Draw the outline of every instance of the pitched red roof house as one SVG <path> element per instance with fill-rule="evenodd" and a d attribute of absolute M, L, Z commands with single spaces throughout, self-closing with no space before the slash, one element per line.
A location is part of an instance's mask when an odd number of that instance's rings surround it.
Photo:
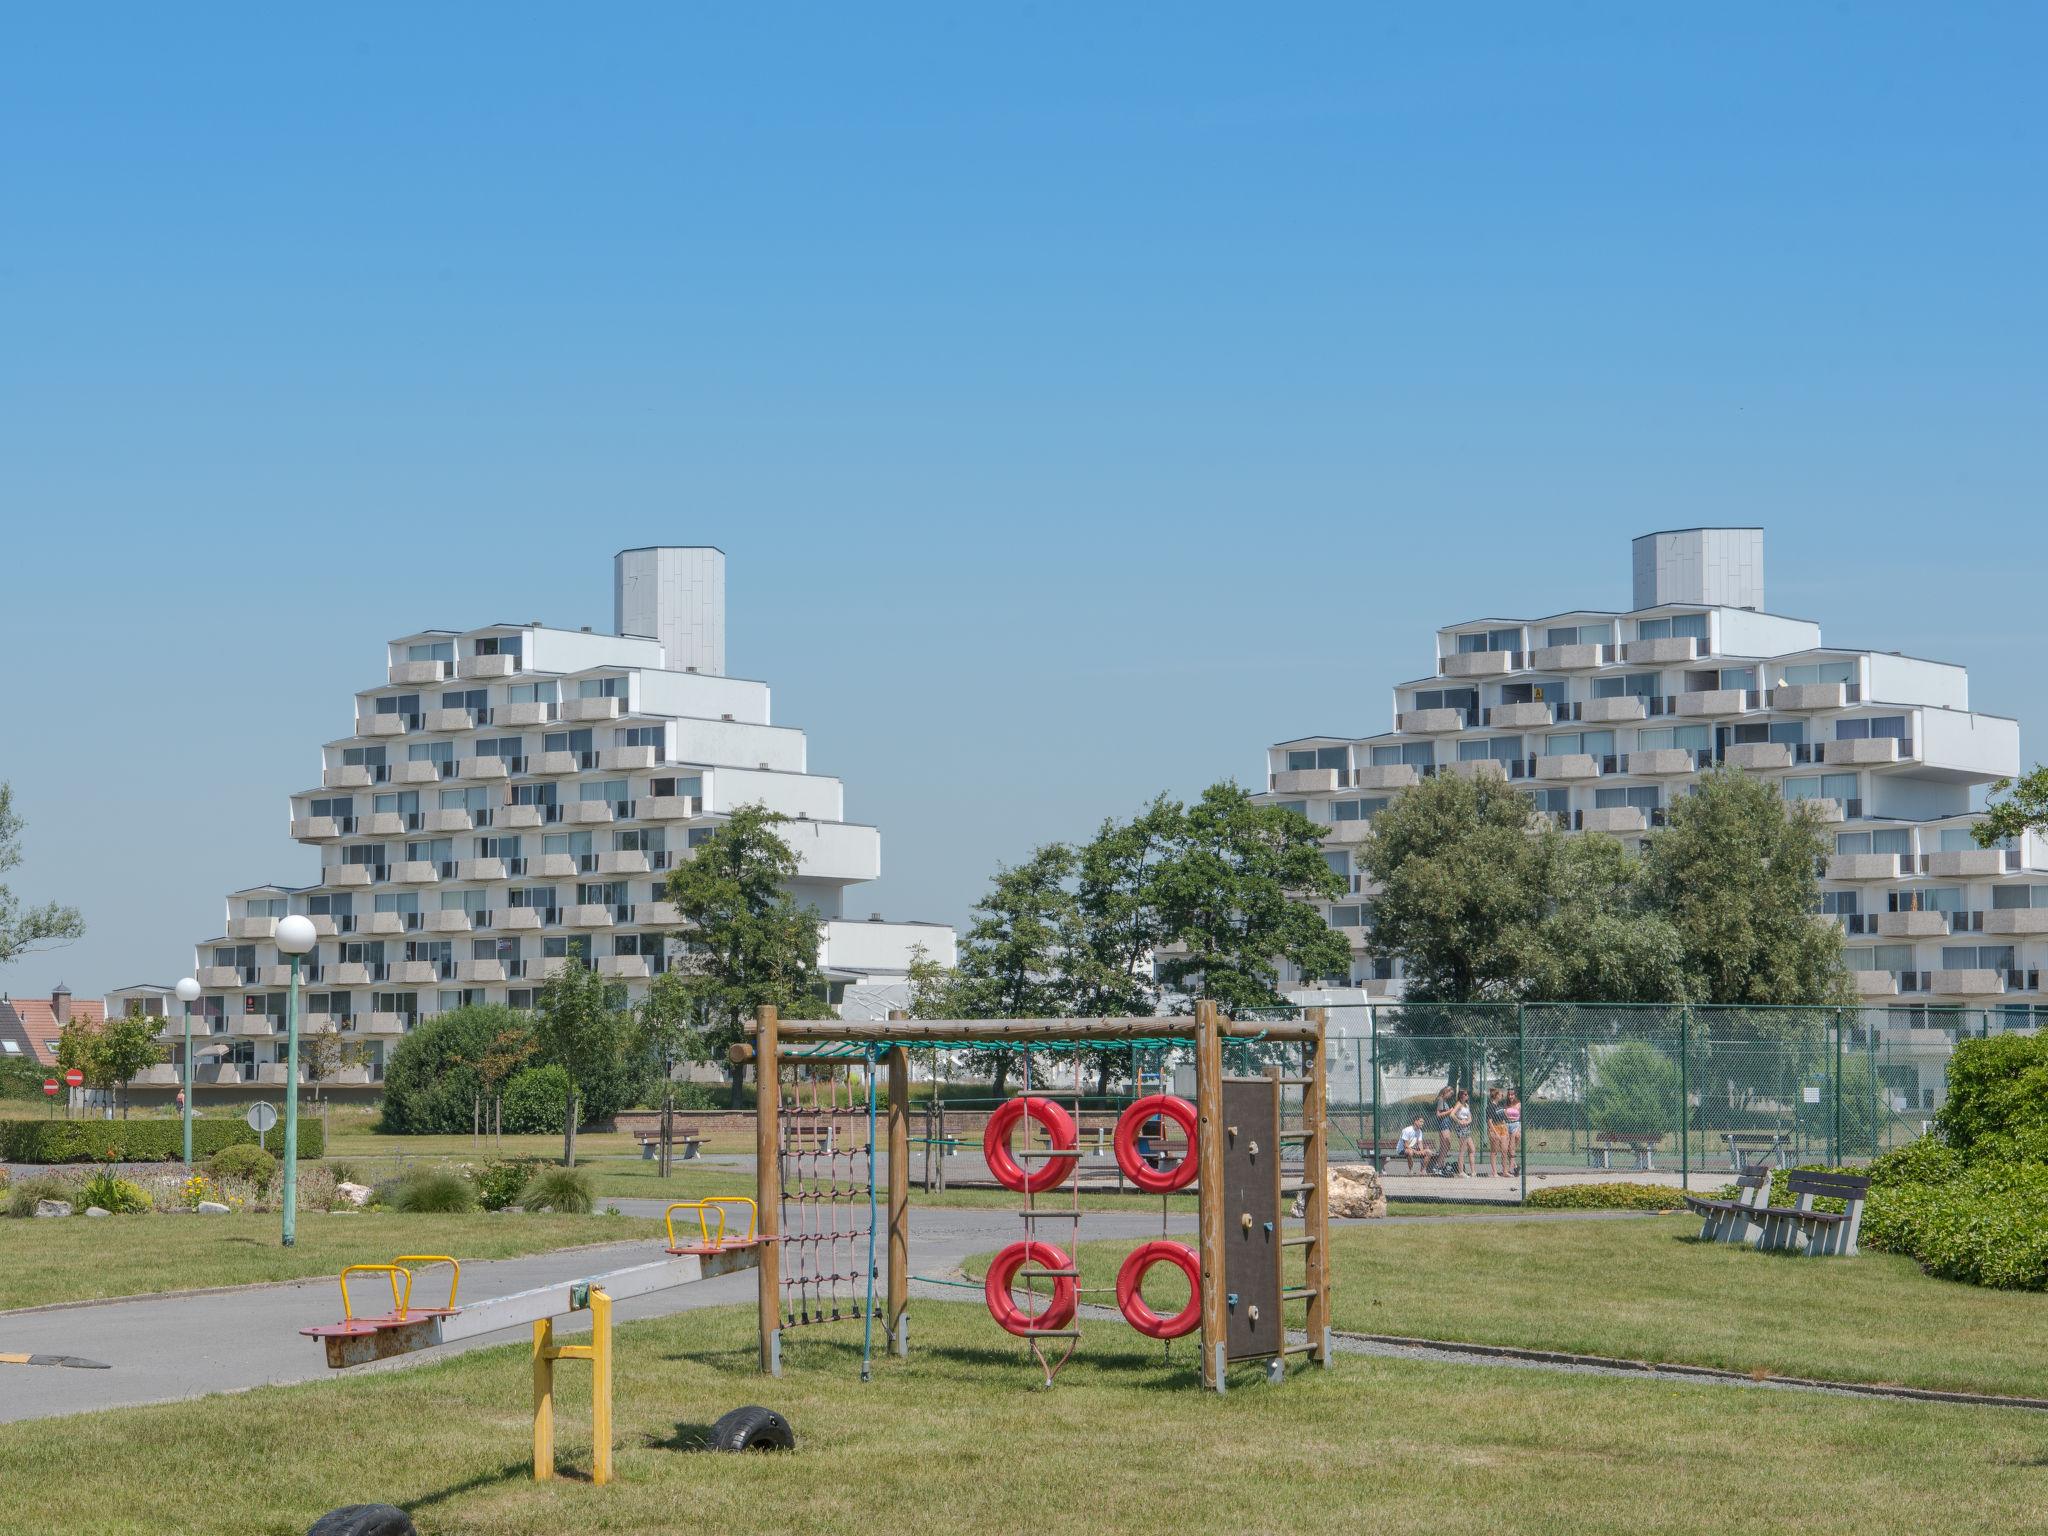
<path fill-rule="evenodd" d="M 0 1060 L 30 1060 L 42 1067 L 56 1066 L 56 1048 L 64 1023 L 75 1017 L 97 1021 L 104 1018 L 104 1004 L 97 1000 L 74 1000 L 69 990 L 60 984 L 48 998 L 22 999 L 0 997 Z"/>

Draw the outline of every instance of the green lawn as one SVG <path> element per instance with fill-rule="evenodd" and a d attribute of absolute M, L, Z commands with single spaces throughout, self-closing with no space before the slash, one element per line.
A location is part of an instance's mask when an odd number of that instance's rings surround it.
<path fill-rule="evenodd" d="M 658 1221 L 619 1217 L 509 1214 L 414 1215 L 381 1212 L 346 1215 L 307 1213 L 298 1217 L 295 1247 L 282 1248 L 277 1214 L 243 1214 L 215 1217 L 167 1215 L 62 1220 L 0 1219 L 0 1310 L 47 1303 L 333 1275 L 346 1263 L 380 1261 L 425 1247 L 463 1260 L 505 1258 L 594 1243 L 654 1237 L 663 1230 Z"/>
<path fill-rule="evenodd" d="M 1812 1259 L 1694 1241 L 1697 1219 L 1653 1217 L 1639 1220 L 1475 1223 L 1451 1220 L 1399 1227 L 1346 1226 L 1333 1233 L 1334 1326 L 1343 1330 L 1579 1352 L 1779 1374 L 2033 1396 L 2048 1394 L 2048 1295 L 1984 1290 L 1926 1277 L 1909 1259 L 1870 1252 L 1853 1259 Z M 1108 1287 L 1129 1243 L 1084 1244 L 1083 1286 Z M 1163 1268 L 1153 1270 L 1160 1307 L 1186 1299 L 1185 1284 Z"/>
<path fill-rule="evenodd" d="M 911 1361 L 878 1357 L 874 1383 L 857 1382 L 857 1329 L 814 1330 L 789 1338 L 782 1381 L 754 1374 L 752 1313 L 730 1308 L 622 1327 L 618 1335 L 615 1483 L 589 1486 L 588 1373 L 577 1364 L 558 1369 L 560 1480 L 538 1486 L 528 1477 L 530 1368 L 524 1344 L 476 1352 L 423 1368 L 0 1428 L 0 1529 L 138 1536 L 186 1527 L 178 1501 L 204 1496 L 205 1530 L 297 1534 L 330 1506 L 377 1499 L 409 1507 L 425 1536 L 743 1530 L 954 1536 L 977 1530 L 1177 1536 L 1255 1531 L 1440 1534 L 1448 1524 L 1519 1533 L 1797 1532 L 2013 1532 L 2048 1492 L 2038 1415 L 1350 1358 L 1271 1388 L 1246 1371 L 1221 1400 L 1195 1388 L 1192 1350 L 1168 1359 L 1111 1324 L 1093 1328 L 1052 1392 L 1037 1391 L 1024 1353 L 974 1306 L 920 1305 Z M 794 1456 L 710 1457 L 684 1449 L 724 1410 L 753 1401 L 785 1412 L 800 1438 Z M 223 1447 L 272 1445 L 283 1424 L 334 1425 L 340 1439 L 305 1441 L 227 1474 Z"/>

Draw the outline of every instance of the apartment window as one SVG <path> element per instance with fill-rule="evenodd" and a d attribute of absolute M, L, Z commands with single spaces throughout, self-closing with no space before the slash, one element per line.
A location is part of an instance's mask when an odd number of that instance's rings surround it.
<path fill-rule="evenodd" d="M 1595 790 L 1595 807 L 1599 809 L 1622 808 L 1636 808 L 1648 812 L 1659 807 L 1659 790 L 1654 786 L 1628 788 L 1600 788 Z"/>
<path fill-rule="evenodd" d="M 308 815 L 317 818 L 323 817 L 344 820 L 352 818 L 354 814 L 353 798 L 349 796 L 313 799 L 308 806 Z"/>
<path fill-rule="evenodd" d="M 1887 892 L 1888 910 L 1895 912 L 1911 912 L 1922 911 L 1946 913 L 1964 910 L 1965 905 L 1962 888 L 1958 887 L 1927 887 Z"/>
<path fill-rule="evenodd" d="M 584 935 L 546 936 L 542 941 L 544 958 L 575 958 L 587 963 L 590 955 L 589 938 Z"/>
<path fill-rule="evenodd" d="M 1330 907 L 1328 914 L 1328 925 L 1333 928 L 1354 928 L 1367 926 L 1365 915 L 1370 910 L 1369 906 L 1358 904 L 1344 904 Z"/>
<path fill-rule="evenodd" d="M 467 889 L 454 891 L 440 891 L 439 896 L 440 911 L 462 911 L 473 917 L 480 912 L 487 910 L 489 893 L 486 889 Z"/>
<path fill-rule="evenodd" d="M 687 846 L 693 848 L 697 847 L 706 842 L 714 835 L 716 829 L 708 827 L 696 827 L 688 830 L 687 839 Z"/>
<path fill-rule="evenodd" d="M 348 747 L 343 748 L 343 764 L 347 766 L 382 767 L 387 763 L 387 748 L 381 744 L 374 746 Z"/>
<path fill-rule="evenodd" d="M 1639 729 L 1636 733 L 1636 751 L 1669 750 L 1674 749 L 1696 752 L 1708 749 L 1711 745 L 1711 731 L 1707 726 L 1686 726 Z"/>
<path fill-rule="evenodd" d="M 523 637 L 518 635 L 488 636 L 477 638 L 473 644 L 474 655 L 494 655 L 521 656 L 523 652 Z"/>
<path fill-rule="evenodd" d="M 493 960 L 510 962 L 519 959 L 520 941 L 515 935 L 493 938 L 471 940 L 471 959 L 489 961 Z"/>
<path fill-rule="evenodd" d="M 1293 812 L 1304 817 L 1308 817 L 1308 802 L 1304 801 L 1273 802 L 1276 809 Z"/>
<path fill-rule="evenodd" d="M 1566 682 L 1555 680 L 1538 682 L 1522 682 L 1503 684 L 1499 690 L 1499 704 L 1532 703 L 1562 703 L 1568 699 L 1569 691 Z"/>
<path fill-rule="evenodd" d="M 1551 734 L 1545 738 L 1545 752 L 1549 755 L 1585 754 L 1597 757 L 1612 755 L 1615 751 L 1615 733 L 1611 731 L 1587 731 L 1583 732 Z"/>
<path fill-rule="evenodd" d="M 543 854 L 590 855 L 593 851 L 592 833 L 586 831 L 573 833 L 548 835 L 543 838 Z"/>
<path fill-rule="evenodd" d="M 554 781 L 538 783 L 527 783 L 512 785 L 511 804 L 518 805 L 552 806 L 558 803 L 558 786 Z"/>
<path fill-rule="evenodd" d="M 1868 853 L 1883 854 L 1903 854 L 1911 852 L 1911 833 L 1905 829 L 1878 829 L 1873 831 L 1838 833 L 1836 839 L 1836 853 L 1844 855 Z"/>
<path fill-rule="evenodd" d="M 1731 743 L 1739 744 L 1768 742 L 1795 746 L 1805 744 L 1805 723 L 1798 721 L 1780 722 L 1742 722 L 1729 727 Z"/>
<path fill-rule="evenodd" d="M 441 764 L 453 763 L 455 753 L 454 742 L 446 740 L 408 744 L 406 760 L 414 762 L 426 761 Z"/>
<path fill-rule="evenodd" d="M 1980 946 L 1943 946 L 1941 950 L 1941 968 L 1948 970 L 1961 970 L 1976 969 L 2003 971 L 2012 970 L 2015 964 L 2015 948 L 2009 945 L 1984 945 Z"/>
<path fill-rule="evenodd" d="M 524 755 L 523 738 L 516 736 L 494 738 L 479 738 L 474 745 L 474 754 L 478 757 L 492 757 L 502 759 L 515 759 Z"/>
<path fill-rule="evenodd" d="M 282 917 L 289 914 L 288 898 L 278 897 L 276 898 L 253 898 L 244 902 L 245 914 L 250 917 Z"/>
<path fill-rule="evenodd" d="M 438 808 L 442 810 L 466 811 L 473 814 L 491 810 L 490 792 L 483 785 L 465 788 L 442 789 L 438 795 Z"/>
<path fill-rule="evenodd" d="M 593 731 L 587 727 L 573 730 L 547 733 L 544 737 L 544 752 L 570 752 L 583 753 L 593 750 Z"/>
<path fill-rule="evenodd" d="M 1826 662 L 1785 666 L 1773 670 L 1777 680 L 1774 686 L 1792 686 L 1856 682 L 1857 663 L 1853 661 L 1832 661 Z"/>
<path fill-rule="evenodd" d="M 1853 890 L 1834 890 L 1821 892 L 1821 911 L 1828 916 L 1846 916 L 1857 915 L 1860 911 L 1860 893 Z"/>
<path fill-rule="evenodd" d="M 521 857 L 522 839 L 516 835 L 481 838 L 477 840 L 478 857 L 487 859 L 514 860 Z"/>
<path fill-rule="evenodd" d="M 1591 696 L 1595 698 L 1605 698 L 1633 696 L 1646 698 L 1656 696 L 1660 691 L 1661 674 L 1656 672 L 1615 675 L 1596 678 L 1592 681 Z"/>
<path fill-rule="evenodd" d="M 1458 757 L 1460 761 L 1484 761 L 1513 762 L 1522 756 L 1522 738 L 1516 735 L 1461 740 L 1458 744 Z"/>
<path fill-rule="evenodd" d="M 419 797 L 416 791 L 380 793 L 373 796 L 373 813 L 385 814 L 416 815 L 419 809 Z"/>
<path fill-rule="evenodd" d="M 1414 708 L 1419 711 L 1443 708 L 1463 711 L 1469 715 L 1478 710 L 1478 690 L 1469 688 L 1417 690 L 1414 696 Z"/>
<path fill-rule="evenodd" d="M 654 748 L 659 754 L 665 747 L 665 727 L 658 725 L 645 725 L 622 728 L 615 733 L 618 745 L 626 747 L 646 746 Z"/>
<path fill-rule="evenodd" d="M 362 844 L 343 847 L 343 863 L 347 865 L 370 866 L 378 866 L 387 863 L 385 856 L 386 848 L 381 844 Z"/>
<path fill-rule="evenodd" d="M 622 697 L 627 694 L 626 679 L 618 677 L 582 678 L 578 683 L 578 698 Z"/>
<path fill-rule="evenodd" d="M 319 893 L 309 896 L 308 909 L 311 915 L 346 916 L 352 914 L 353 893 Z"/>
<path fill-rule="evenodd" d="M 1578 644 L 1609 644 L 1613 642 L 1614 632 L 1612 622 L 1574 626 L 1552 627 L 1546 629 L 1546 646 L 1562 646 Z"/>
<path fill-rule="evenodd" d="M 1853 948 L 1845 951 L 1845 962 L 1850 970 L 1858 971 L 1898 973 L 1915 969 L 1913 945 L 1878 945 L 1865 948 Z"/>
<path fill-rule="evenodd" d="M 650 781 L 649 793 L 652 798 L 663 798 L 679 796 L 693 798 L 702 796 L 703 782 L 701 776 L 655 778 Z"/>
<path fill-rule="evenodd" d="M 1907 720 L 1903 715 L 1857 719 L 1841 719 L 1836 722 L 1836 740 L 1857 740 L 1889 737 L 1903 739 L 1907 734 Z"/>
<path fill-rule="evenodd" d="M 385 945 L 381 939 L 348 943 L 340 946 L 340 958 L 343 963 L 373 965 L 383 964 L 385 957 Z"/>
<path fill-rule="evenodd" d="M 452 838 L 410 840 L 405 846 L 406 861 L 439 863 L 454 859 L 454 847 Z"/>
<path fill-rule="evenodd" d="M 604 801 L 619 802 L 628 799 L 628 781 L 623 779 L 614 780 L 582 782 L 578 787 L 580 801 L 587 802 Z"/>
<path fill-rule="evenodd" d="M 415 1015 L 418 1010 L 418 994 L 411 991 L 377 991 L 372 994 L 372 1012 Z"/>
<path fill-rule="evenodd" d="M 480 718 L 488 714 L 488 690 L 484 689 L 445 691 L 441 697 L 441 707 L 445 709 L 461 709 L 471 712 L 473 716 Z"/>
<path fill-rule="evenodd" d="M 1369 820 L 1388 807 L 1389 799 L 1384 797 L 1343 800 L 1332 802 L 1333 820 L 1339 822 Z"/>
<path fill-rule="evenodd" d="M 1636 624 L 1636 638 L 1646 640 L 1669 638 L 1692 638 L 1704 642 L 1708 637 L 1708 622 L 1706 614 L 1684 614 L 1663 618 L 1638 620 Z"/>
<path fill-rule="evenodd" d="M 1979 851 L 1980 847 L 1974 836 L 1972 827 L 1941 828 L 1939 835 L 1939 850 L 1945 852 L 1968 851 Z M 1991 846 L 1996 849 L 2012 849 L 2018 845 L 2011 837 L 1995 841 Z"/>
<path fill-rule="evenodd" d="M 1857 793 L 1857 776 L 1853 774 L 1831 774 L 1827 775 L 1794 777 L 1781 781 L 1780 788 L 1783 798 L 1790 800 L 1821 798 L 1845 803 L 1855 798 Z"/>
<path fill-rule="evenodd" d="M 1347 850 L 1328 850 L 1323 853 L 1323 858 L 1332 872 L 1348 883 L 1351 875 L 1351 856 Z"/>
<path fill-rule="evenodd" d="M 529 888 L 514 888 L 508 891 L 507 904 L 513 908 L 526 908 L 545 911 L 557 907 L 557 893 L 554 887 L 533 887 Z"/>
<path fill-rule="evenodd" d="M 441 641 L 409 644 L 406 649 L 406 661 L 431 661 L 452 662 L 454 658 L 453 642 Z"/>
<path fill-rule="evenodd" d="M 387 695 L 376 698 L 374 704 L 376 714 L 415 716 L 420 713 L 420 696 L 416 692 L 403 695 Z"/>
<path fill-rule="evenodd" d="M 1569 790 L 1560 788 L 1525 791 L 1525 797 L 1536 812 L 1555 815 L 1569 813 Z"/>
<path fill-rule="evenodd" d="M 2015 910 L 2033 908 L 2048 908 L 2048 885 L 2001 885 L 1992 887 L 1992 909 L 1997 910 Z"/>
<path fill-rule="evenodd" d="M 1342 746 L 1291 750 L 1287 753 L 1287 765 L 1289 770 L 1337 769 L 1342 770 L 1349 766 L 1348 749 Z"/>
<path fill-rule="evenodd" d="M 1754 667 L 1720 669 L 1717 679 L 1719 687 L 1724 690 L 1746 691 L 1756 689 L 1756 672 Z"/>
<path fill-rule="evenodd" d="M 614 955 L 629 956 L 640 955 L 657 958 L 664 952 L 665 942 L 663 936 L 656 934 L 638 934 L 630 933 L 613 936 L 613 951 Z"/>
<path fill-rule="evenodd" d="M 381 913 L 416 914 L 419 910 L 419 900 L 417 892 L 390 893 L 378 894 L 374 897 L 374 912 Z"/>
<path fill-rule="evenodd" d="M 1371 750 L 1371 763 L 1375 766 L 1398 765 L 1429 766 L 1434 764 L 1434 744 L 1429 742 L 1413 742 L 1404 744 L 1375 746 Z"/>
<path fill-rule="evenodd" d="M 551 704 L 558 702 L 558 683 L 551 680 L 509 684 L 507 690 L 507 702 L 514 704 L 530 703 Z"/>
<path fill-rule="evenodd" d="M 619 851 L 637 851 L 654 854 L 664 851 L 666 834 L 663 828 L 635 828 L 618 831 L 614 835 L 614 850 Z"/>
<path fill-rule="evenodd" d="M 629 883 L 625 881 L 581 882 L 577 887 L 577 901 L 579 905 L 623 906 L 630 902 Z"/>

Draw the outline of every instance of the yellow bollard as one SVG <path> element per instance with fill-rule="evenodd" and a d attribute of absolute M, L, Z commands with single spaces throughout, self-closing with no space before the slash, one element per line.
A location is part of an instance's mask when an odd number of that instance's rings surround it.
<path fill-rule="evenodd" d="M 613 1474 L 612 1415 L 613 1402 L 612 1299 L 604 1290 L 592 1288 L 587 1295 L 592 1319 L 592 1342 L 587 1345 L 555 1346 L 551 1318 L 534 1322 L 533 1365 L 534 1423 L 534 1479 L 541 1482 L 554 1478 L 553 1370 L 556 1360 L 589 1360 L 592 1364 L 593 1484 L 608 1484 Z"/>
<path fill-rule="evenodd" d="M 536 1481 L 550 1480 L 554 1475 L 553 1369 L 555 1354 L 552 1319 L 542 1319 L 533 1323 L 533 1455 L 534 1477 Z"/>
<path fill-rule="evenodd" d="M 602 1289 L 593 1289 L 591 1296 L 593 1342 L 593 1482 L 601 1486 L 611 1481 L 613 1452 L 612 1439 L 613 1371 L 611 1316 L 613 1301 Z"/>

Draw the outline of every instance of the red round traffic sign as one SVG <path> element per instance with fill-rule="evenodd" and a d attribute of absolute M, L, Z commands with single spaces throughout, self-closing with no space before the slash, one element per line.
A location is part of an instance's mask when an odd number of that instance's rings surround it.
<path fill-rule="evenodd" d="M 68 1070 L 64 1075 L 64 1083 L 70 1087 L 75 1088 L 82 1086 L 84 1079 L 82 1071 L 76 1068 Z"/>
<path fill-rule="evenodd" d="M 42 1085 L 43 1092 L 47 1095 L 54 1097 L 59 1089 L 59 1082 L 54 1078 L 45 1079 Z"/>

